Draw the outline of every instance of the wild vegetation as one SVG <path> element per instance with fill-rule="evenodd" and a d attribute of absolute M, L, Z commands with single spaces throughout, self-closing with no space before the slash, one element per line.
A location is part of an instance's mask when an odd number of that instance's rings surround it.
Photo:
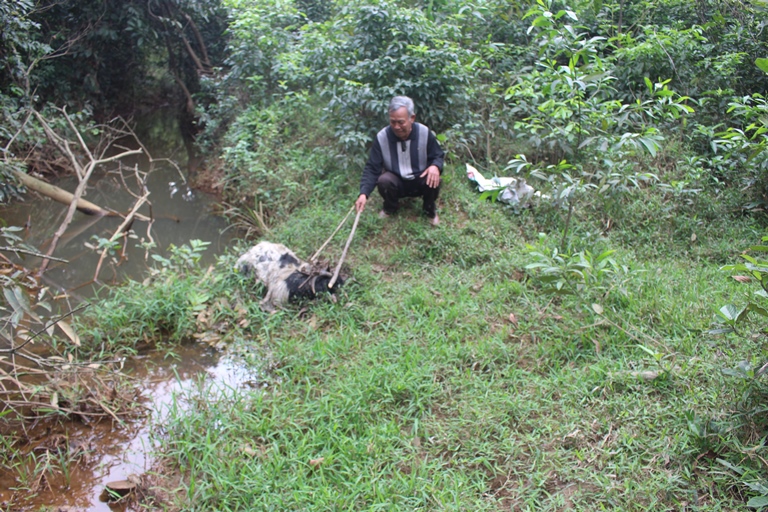
<path fill-rule="evenodd" d="M 165 21 L 192 18 L 216 58 L 196 69 L 187 24 L 149 24 L 158 14 L 140 2 L 119 14 L 71 13 L 77 20 L 97 19 L 123 29 L 113 33 L 135 65 L 135 74 L 104 66 L 137 86 L 166 68 L 195 110 L 198 147 L 219 171 L 226 211 L 245 238 L 211 270 L 196 268 L 202 242 L 175 249 L 146 280 L 115 289 L 74 320 L 80 347 L 64 346 L 61 353 L 85 360 L 132 351 L 140 343 L 194 337 L 220 341 L 253 367 L 258 389 L 213 389 L 204 382 L 158 431 L 161 464 L 152 475 L 158 502 L 169 509 L 230 510 L 246 509 L 555 510 L 727 510 L 768 507 L 765 401 L 765 224 L 768 52 L 764 4 L 742 0 L 656 0 L 510 3 L 502 0 L 317 2 L 312 0 L 163 1 Z M 385 121 L 386 103 L 396 93 L 415 99 L 418 119 L 434 129 L 448 154 L 437 230 L 422 220 L 413 202 L 392 220 L 364 214 L 346 264 L 352 277 L 337 300 L 299 304 L 271 316 L 258 309 L 259 287 L 232 271 L 237 252 L 260 237 L 285 244 L 304 257 L 318 248 L 353 203 L 369 140 Z M 0 10 L 8 23 L 0 65 L 23 72 L 0 84 L 5 118 L 24 124 L 15 107 L 44 101 L 86 103 L 92 95 L 73 85 L 77 98 L 23 85 L 23 80 L 73 80 L 78 73 L 50 56 L 51 40 L 29 2 L 19 0 Z M 466 162 L 490 176 L 522 176 L 541 193 L 529 208 L 512 208 L 480 196 L 465 178 Z M 19 143 L 35 145 L 24 130 L 8 129 L 2 135 L 6 155 Z M 24 318 L 14 307 L 3 310 L 9 325 Z M 2 170 L 25 163 L 8 156 Z M 10 197 L 17 190 L 7 179 L 2 190 Z M 6 449 L 4 466 L 18 464 Z M 146 41 L 167 41 L 160 51 Z"/>

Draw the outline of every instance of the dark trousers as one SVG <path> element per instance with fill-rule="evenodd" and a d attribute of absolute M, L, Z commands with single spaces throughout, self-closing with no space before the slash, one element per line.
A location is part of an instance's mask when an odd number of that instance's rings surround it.
<path fill-rule="evenodd" d="M 405 197 L 423 197 L 423 211 L 428 218 L 434 218 L 436 214 L 436 203 L 442 181 L 438 187 L 434 188 L 429 187 L 426 183 L 426 176 L 422 178 L 417 175 L 413 180 L 404 180 L 394 173 L 385 171 L 379 177 L 377 181 L 377 188 L 384 200 L 383 210 L 388 214 L 395 213 L 399 205 L 399 199 Z"/>

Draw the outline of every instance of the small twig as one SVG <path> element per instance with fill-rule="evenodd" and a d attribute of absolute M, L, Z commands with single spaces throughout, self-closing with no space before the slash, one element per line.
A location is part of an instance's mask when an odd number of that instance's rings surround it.
<path fill-rule="evenodd" d="M 610 325 L 618 329 L 624 333 L 637 343 L 642 344 L 642 340 L 603 315 L 601 315 L 605 322 Z M 641 331 L 638 332 L 643 336 L 649 341 L 653 342 L 657 346 L 662 347 L 668 351 L 672 352 L 670 348 L 662 342 L 646 334 Z"/>
<path fill-rule="evenodd" d="M 94 398 L 91 398 L 92 402 L 99 406 L 109 414 L 118 424 L 122 425 L 123 423 L 118 417 L 104 402 L 105 401 L 98 401 Z"/>
<path fill-rule="evenodd" d="M 44 258 L 46 255 L 38 252 L 21 249 L 13 247 L 4 246 L 0 246 L 0 251 L 5 251 L 9 252 L 26 254 L 31 256 Z M 66 263 L 70 261 L 50 256 L 49 255 L 48 259 L 55 261 Z"/>
<path fill-rule="evenodd" d="M 352 212 L 354 208 L 354 204 L 347 214 L 331 235 L 326 241 L 316 252 L 310 259 L 310 263 L 315 263 L 318 257 L 321 252 L 327 245 L 346 222 L 349 216 Z"/>
<path fill-rule="evenodd" d="M 352 240 L 356 230 L 359 220 L 362 211 L 359 211 L 356 216 L 351 232 L 348 238 L 340 259 L 333 276 L 331 280 L 328 285 L 328 288 L 331 289 L 337 280 L 341 269 L 342 264 Z"/>

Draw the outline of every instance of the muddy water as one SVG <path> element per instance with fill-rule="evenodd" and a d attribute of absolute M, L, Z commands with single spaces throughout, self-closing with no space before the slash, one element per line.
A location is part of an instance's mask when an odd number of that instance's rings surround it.
<path fill-rule="evenodd" d="M 185 391 L 194 389 L 200 379 L 209 379 L 214 388 L 219 386 L 223 389 L 239 388 L 249 383 L 250 373 L 246 368 L 234 360 L 200 344 L 186 344 L 173 348 L 173 357 L 157 351 L 127 360 L 125 372 L 141 383 L 146 402 L 153 410 L 149 416 L 114 429 L 107 421 L 90 426 L 72 422 L 55 434 L 58 439 L 66 440 L 70 453 L 77 453 L 76 462 L 69 465 L 69 477 L 65 478 L 60 471 L 48 472 L 43 490 L 21 502 L 16 510 L 38 510 L 44 506 L 71 511 L 111 511 L 123 509 L 102 501 L 105 484 L 145 473 L 151 468 L 153 444 L 152 429 L 162 424 L 172 400 L 183 408 L 182 396 Z M 16 482 L 0 480 L 0 503 L 10 501 Z M 32 445 L 50 446 L 53 438 L 48 431 L 32 432 Z"/>
<path fill-rule="evenodd" d="M 139 212 L 154 219 L 152 223 L 137 221 L 132 226 L 134 234 L 127 241 L 121 238 L 119 251 L 103 263 L 97 282 L 93 280 L 99 254 L 87 245 L 96 245 L 96 238 L 110 238 L 122 222 L 121 218 L 97 218 L 77 212 L 71 225 L 58 244 L 54 256 L 65 259 L 68 263 L 51 262 L 43 282 L 58 294 L 69 296 L 67 309 L 80 301 L 89 299 L 106 285 L 118 284 L 129 278 L 142 279 L 153 261 L 141 244 L 153 240 L 157 247 L 153 253 L 165 255 L 170 244 L 179 246 L 195 239 L 210 242 L 201 264 L 213 264 L 216 255 L 225 251 L 234 233 L 227 231 L 226 221 L 214 214 L 214 198 L 189 188 L 179 169 L 186 169 L 184 147 L 172 117 L 159 112 L 144 125 L 143 138 L 155 158 L 172 158 L 178 161 L 178 167 L 168 164 L 157 164 L 148 176 L 147 183 L 151 205 L 145 205 Z M 178 357 L 168 358 L 159 353 L 151 353 L 126 361 L 126 368 L 138 383 L 147 406 L 152 412 L 147 418 L 115 427 L 107 422 L 89 426 L 78 423 L 66 424 L 60 432 L 45 431 L 34 433 L 32 443 L 47 446 L 55 439 L 65 439 L 71 453 L 74 447 L 79 454 L 77 463 L 71 464 L 68 479 L 52 473 L 43 490 L 12 510 L 38 510 L 42 507 L 50 507 L 54 510 L 103 511 L 116 510 L 100 500 L 105 483 L 144 473 L 151 467 L 151 425 L 161 424 L 165 410 L 175 394 L 191 386 L 202 376 L 223 386 L 239 387 L 248 379 L 247 372 L 232 360 L 201 344 L 192 344 L 173 348 Z M 26 227 L 21 235 L 26 243 L 44 251 L 66 213 L 66 206 L 29 193 L 25 200 L 0 210 L 1 225 Z M 125 192 L 125 183 L 138 193 L 133 171 L 134 164 L 142 171 L 150 171 L 146 160 L 133 160 L 96 171 L 85 198 L 102 207 L 124 212 L 131 209 L 136 198 Z M 10 499 L 18 482 L 0 480 L 0 505 Z M 53 183 L 71 192 L 77 185 L 73 178 Z M 34 269 L 40 262 L 27 256 L 22 264 Z"/>

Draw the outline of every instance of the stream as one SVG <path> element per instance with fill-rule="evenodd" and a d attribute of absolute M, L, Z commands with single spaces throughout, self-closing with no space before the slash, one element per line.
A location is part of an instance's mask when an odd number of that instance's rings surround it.
<path fill-rule="evenodd" d="M 185 407 L 184 397 L 189 392 L 196 390 L 201 379 L 207 379 L 214 389 L 226 390 L 246 386 L 252 377 L 248 369 L 233 359 L 199 343 L 186 343 L 172 347 L 173 357 L 161 351 L 154 351 L 130 358 L 124 367 L 125 373 L 138 382 L 151 414 L 140 419 L 126 421 L 123 426 L 114 426 L 108 421 L 87 425 L 80 422 L 64 422 L 61 429 L 52 434 L 46 427 L 31 429 L 30 436 L 33 445 L 50 445 L 52 436 L 62 436 L 67 439 L 69 450 L 82 454 L 70 466 L 68 478 L 58 475 L 50 480 L 50 488 L 44 488 L 21 504 L 21 508 L 9 509 L 15 511 L 38 510 L 42 507 L 51 507 L 57 511 L 115 511 L 132 510 L 121 505 L 105 502 L 105 484 L 144 474 L 152 469 L 153 460 L 152 453 L 157 447 L 153 441 L 152 432 L 161 426 L 171 406 Z M 0 480 L 0 503 L 7 501 L 15 482 Z"/>
<path fill-rule="evenodd" d="M 220 353 L 203 343 L 187 343 L 172 347 L 173 356 L 169 357 L 167 352 L 153 351 L 129 358 L 125 363 L 125 372 L 137 382 L 151 414 L 117 427 L 106 421 L 91 425 L 68 421 L 58 432 L 32 427 L 29 437 L 35 442 L 45 443 L 55 436 L 65 436 L 69 446 L 81 447 L 86 463 L 73 464 L 63 491 L 60 485 L 48 486 L 14 510 L 37 510 L 41 508 L 71 511 L 105 511 L 122 509 L 101 500 L 105 484 L 145 473 L 153 464 L 151 430 L 161 424 L 170 404 L 204 378 L 215 386 L 234 388 L 245 386 L 250 378 L 248 370 L 232 357 Z M 186 156 L 174 115 L 157 111 L 144 123 L 144 131 L 136 130 L 154 157 L 176 159 L 182 165 L 156 164 L 147 181 L 152 217 L 151 236 L 157 247 L 153 252 L 164 255 L 171 244 L 180 246 L 194 239 L 210 242 L 199 265 L 206 266 L 214 264 L 216 255 L 225 251 L 235 233 L 227 231 L 227 222 L 213 213 L 215 198 L 190 188 L 180 170 L 184 168 Z M 129 238 L 123 254 L 122 249 L 104 262 L 95 283 L 93 277 L 100 255 L 87 245 L 96 246 L 98 238 L 109 238 L 121 224 L 121 217 L 95 217 L 76 212 L 72 223 L 53 254 L 69 263 L 51 262 L 42 284 L 51 288 L 54 294 L 68 294 L 70 306 L 93 298 L 106 286 L 119 284 L 127 279 L 141 280 L 154 261 L 139 244 L 148 241 L 147 222 L 135 221 L 132 227 L 136 237 Z M 24 226 L 25 230 L 19 233 L 26 243 L 43 251 L 66 214 L 66 206 L 28 192 L 24 200 L 0 209 L 0 218 L 5 226 Z M 99 206 L 126 213 L 137 200 L 125 191 L 124 182 L 136 192 L 133 166 L 146 171 L 147 161 L 133 160 L 122 164 L 123 181 L 115 167 L 98 170 L 91 179 L 85 198 Z M 8 477 L 0 478 L 0 510 L 4 509 L 17 483 Z M 77 183 L 74 177 L 61 180 L 53 184 L 72 192 Z M 23 263 L 30 268 L 36 268 L 40 261 L 29 257 Z M 139 212 L 149 216 L 150 209 L 145 205 Z"/>

